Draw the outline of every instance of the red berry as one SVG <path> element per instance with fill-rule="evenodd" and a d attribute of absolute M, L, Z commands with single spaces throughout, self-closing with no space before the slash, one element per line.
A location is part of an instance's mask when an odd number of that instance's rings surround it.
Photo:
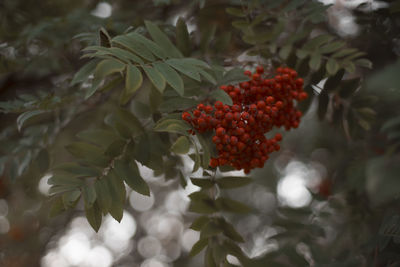
<path fill-rule="evenodd" d="M 222 137 L 220 136 L 224 136 L 226 132 L 224 128 L 220 127 L 216 129 L 216 135 Z"/>

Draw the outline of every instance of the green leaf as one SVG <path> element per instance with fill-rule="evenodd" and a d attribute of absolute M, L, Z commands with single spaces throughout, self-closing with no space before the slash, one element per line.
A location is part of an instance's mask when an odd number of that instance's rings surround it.
<path fill-rule="evenodd" d="M 207 80 L 214 85 L 218 84 L 217 83 L 216 79 L 209 73 L 206 71 L 202 69 L 199 69 L 199 73 Z"/>
<path fill-rule="evenodd" d="M 249 184 L 253 181 L 251 178 L 247 177 L 223 177 L 221 178 L 216 180 L 216 182 L 219 186 L 220 187 L 224 189 L 236 188 L 245 186 Z"/>
<path fill-rule="evenodd" d="M 140 87 L 142 85 L 143 79 L 142 75 L 140 71 L 137 67 L 130 64 L 127 66 L 127 70 L 125 82 L 125 92 L 127 95 L 131 95 L 135 93 Z"/>
<path fill-rule="evenodd" d="M 195 256 L 199 253 L 206 247 L 208 243 L 208 239 L 201 239 L 195 243 L 192 248 L 189 254 L 190 257 L 194 257 Z"/>
<path fill-rule="evenodd" d="M 194 230 L 199 231 L 204 227 L 205 224 L 209 222 L 210 218 L 209 217 L 204 215 L 205 216 L 201 216 L 195 219 L 191 225 L 190 228 Z"/>
<path fill-rule="evenodd" d="M 311 69 L 316 71 L 317 70 L 320 68 L 322 57 L 321 59 L 321 54 L 320 54 L 317 52 L 316 52 L 312 54 L 309 62 L 309 66 Z"/>
<path fill-rule="evenodd" d="M 165 52 L 169 57 L 175 58 L 179 58 L 183 57 L 182 53 L 179 51 L 167 36 L 166 34 L 162 32 L 158 26 L 150 21 L 145 21 L 145 25 L 148 31 L 152 38 Z"/>
<path fill-rule="evenodd" d="M 73 202 L 74 203 L 78 200 L 81 195 L 81 191 L 79 189 L 64 193 L 62 197 L 63 202 L 66 209 L 67 209 L 73 206 Z"/>
<path fill-rule="evenodd" d="M 328 54 L 334 52 L 343 47 L 346 43 L 342 41 L 337 41 L 326 44 L 318 49 L 319 53 L 324 54 Z"/>
<path fill-rule="evenodd" d="M 358 66 L 367 68 L 372 69 L 373 64 L 372 63 L 370 60 L 363 58 L 361 59 L 357 59 L 355 62 L 356 65 Z"/>
<path fill-rule="evenodd" d="M 209 246 L 206 250 L 204 257 L 204 262 L 206 267 L 218 267 L 214 260 L 213 252 L 211 248 Z"/>
<path fill-rule="evenodd" d="M 354 53 L 358 51 L 357 49 L 353 48 L 350 48 L 346 49 L 342 49 L 332 55 L 332 57 L 337 58 L 344 57 Z"/>
<path fill-rule="evenodd" d="M 182 79 L 176 71 L 167 64 L 163 62 L 157 62 L 153 63 L 153 65 L 162 75 L 165 79 L 168 84 L 180 95 L 182 96 L 184 93 L 184 84 Z"/>
<path fill-rule="evenodd" d="M 133 136 L 137 136 L 142 134 L 144 133 L 144 129 L 140 121 L 136 116 L 126 109 L 122 108 L 118 108 L 115 113 L 116 116 L 119 121 L 129 128 Z"/>
<path fill-rule="evenodd" d="M 231 212 L 236 213 L 248 213 L 252 211 L 252 209 L 246 205 L 240 202 L 227 198 L 224 197 L 220 197 L 216 199 L 216 204 L 219 209 L 223 211 Z"/>
<path fill-rule="evenodd" d="M 165 89 L 166 83 L 165 79 L 158 70 L 150 66 L 147 66 L 143 65 L 142 67 L 145 72 L 147 76 L 154 86 L 158 89 L 160 93 L 163 93 L 164 89 Z"/>
<path fill-rule="evenodd" d="M 189 56 L 191 53 L 192 49 L 192 45 L 190 41 L 190 38 L 188 30 L 185 22 L 183 18 L 181 17 L 180 17 L 177 22 L 176 29 L 176 38 L 177 46 L 184 56 Z"/>
<path fill-rule="evenodd" d="M 227 84 L 232 84 L 248 81 L 251 79 L 249 77 L 245 75 L 243 70 L 239 68 L 234 68 L 224 73 L 224 74 L 222 79 L 218 81 L 219 86 L 220 85 Z"/>
<path fill-rule="evenodd" d="M 128 63 L 131 61 L 135 62 L 133 63 L 144 64 L 144 61 L 139 57 L 132 53 L 127 50 L 116 47 L 111 47 L 113 48 L 109 48 L 108 50 L 111 55 L 115 56 L 124 61 L 127 61 Z"/>
<path fill-rule="evenodd" d="M 49 217 L 52 218 L 60 214 L 66 210 L 63 203 L 62 197 L 57 197 L 53 202 L 50 209 L 49 213 Z"/>
<path fill-rule="evenodd" d="M 102 178 L 97 180 L 96 179 L 94 186 L 96 193 L 97 202 L 99 207 L 104 215 L 108 213 L 111 206 L 112 200 L 110 189 L 107 182 L 105 177 Z"/>
<path fill-rule="evenodd" d="M 117 160 L 119 161 L 115 161 L 115 173 L 125 181 L 128 185 L 130 187 L 135 191 L 143 195 L 150 196 L 150 190 L 147 184 L 144 180 L 140 175 L 138 168 L 138 167 L 135 161 L 132 161 L 130 164 L 121 160 Z"/>
<path fill-rule="evenodd" d="M 107 165 L 109 161 L 109 157 L 108 159 L 103 153 L 103 150 L 96 146 L 91 144 L 80 142 L 75 142 L 71 144 L 66 146 L 66 149 L 74 156 L 78 158 L 83 159 L 88 162 L 97 166 L 99 166 L 103 167 Z"/>
<path fill-rule="evenodd" d="M 103 147 L 106 148 L 111 144 L 120 138 L 113 132 L 108 130 L 100 129 L 89 129 L 78 133 L 76 136 L 80 139 L 84 141 L 93 143 Z"/>
<path fill-rule="evenodd" d="M 213 202 L 211 199 L 204 199 L 200 200 L 193 200 L 190 202 L 189 211 L 198 213 L 203 214 L 211 214 L 218 211 Z"/>
<path fill-rule="evenodd" d="M 215 89 L 217 90 L 213 90 L 210 94 L 210 96 L 216 100 L 221 101 L 223 104 L 232 106 L 233 104 L 231 97 L 224 91 L 220 89 Z"/>
<path fill-rule="evenodd" d="M 209 238 L 213 236 L 215 236 L 222 232 L 222 228 L 216 222 L 212 221 L 208 221 L 202 228 L 200 234 L 200 239 L 204 239 Z"/>
<path fill-rule="evenodd" d="M 27 111 L 19 115 L 16 121 L 17 125 L 18 131 L 21 131 L 22 128 L 25 123 L 25 122 L 34 117 L 44 113 L 45 112 L 47 112 L 43 110 L 33 110 L 31 111 Z"/>
<path fill-rule="evenodd" d="M 190 178 L 192 183 L 197 186 L 201 187 L 203 189 L 208 189 L 214 186 L 215 182 L 210 179 L 206 178 Z"/>
<path fill-rule="evenodd" d="M 136 54 L 149 61 L 154 61 L 155 59 L 150 49 L 141 43 L 140 42 L 136 42 L 135 39 L 132 38 L 126 35 L 121 35 L 112 39 L 112 42 L 120 45 L 132 51 Z"/>
<path fill-rule="evenodd" d="M 115 174 L 112 170 L 106 178 L 107 183 L 110 190 L 112 202 L 111 201 L 111 206 L 109 212 L 112 217 L 119 222 L 120 222 L 123 216 L 123 207 L 125 202 L 126 194 L 125 186 L 122 179 Z"/>
<path fill-rule="evenodd" d="M 63 163 L 59 165 L 58 165 L 52 169 L 52 172 L 56 174 L 61 173 L 68 173 L 73 175 L 77 177 L 95 177 L 101 175 L 101 173 L 98 169 L 82 166 L 74 162 L 70 162 L 72 163 Z"/>
<path fill-rule="evenodd" d="M 74 76 L 70 84 L 72 86 L 80 82 L 82 82 L 88 79 L 89 76 L 94 73 L 95 70 L 98 62 L 97 60 L 91 60 L 80 68 L 80 69 Z"/>
<path fill-rule="evenodd" d="M 331 35 L 327 34 L 322 34 L 313 38 L 307 42 L 306 43 L 303 47 L 302 49 L 307 50 L 313 51 L 320 46 L 325 43 L 327 43 L 333 40 L 335 38 Z"/>
<path fill-rule="evenodd" d="M 116 72 L 121 72 L 124 70 L 125 66 L 126 65 L 117 60 L 113 59 L 106 59 L 104 60 L 103 60 L 99 63 L 98 64 L 95 70 L 95 74 L 96 79 L 100 79 L 104 78 L 109 75 Z"/>
<path fill-rule="evenodd" d="M 342 67 L 344 67 L 344 68 L 347 72 L 351 73 L 355 72 L 355 70 L 356 68 L 354 63 L 350 61 L 343 61 L 342 63 Z"/>
<path fill-rule="evenodd" d="M 223 230 L 224 235 L 228 237 L 234 241 L 239 242 L 244 242 L 244 240 L 242 236 L 237 232 L 233 225 L 228 222 L 223 218 L 218 218 L 218 223 Z"/>
<path fill-rule="evenodd" d="M 82 187 L 82 193 L 84 198 L 85 204 L 86 205 L 89 207 L 91 207 L 94 203 L 95 202 L 97 197 L 95 187 L 92 185 L 86 185 Z"/>
<path fill-rule="evenodd" d="M 165 132 L 180 133 L 186 135 L 188 135 L 187 131 L 192 128 L 189 125 L 181 120 L 171 119 L 166 119 L 168 120 L 164 120 L 159 123 L 156 124 L 153 130 L 157 132 Z"/>
<path fill-rule="evenodd" d="M 299 59 L 303 59 L 310 55 L 309 51 L 300 49 L 297 49 L 296 54 L 296 55 Z"/>
<path fill-rule="evenodd" d="M 143 44 L 145 46 L 157 57 L 161 59 L 165 59 L 166 58 L 166 54 L 165 52 L 159 45 L 152 41 L 137 33 L 133 32 L 130 33 L 126 35 L 134 41 L 132 42 L 139 42 Z"/>
<path fill-rule="evenodd" d="M 165 61 L 166 63 L 178 71 L 191 78 L 197 81 L 201 81 L 201 80 L 198 67 L 191 62 L 186 61 L 183 59 L 169 59 Z"/>
<path fill-rule="evenodd" d="M 190 147 L 190 143 L 187 137 L 186 136 L 182 136 L 178 138 L 173 145 L 172 145 L 170 150 L 174 153 L 179 154 L 185 154 L 189 152 Z"/>
<path fill-rule="evenodd" d="M 339 67 L 340 67 L 338 62 L 333 58 L 329 58 L 326 65 L 326 69 L 329 75 L 335 75 L 336 73 L 339 69 Z"/>
<path fill-rule="evenodd" d="M 98 232 L 102 222 L 102 216 L 101 211 L 97 204 L 97 202 L 95 202 L 91 207 L 87 207 L 85 204 L 85 211 L 87 219 L 90 224 L 95 231 Z"/>

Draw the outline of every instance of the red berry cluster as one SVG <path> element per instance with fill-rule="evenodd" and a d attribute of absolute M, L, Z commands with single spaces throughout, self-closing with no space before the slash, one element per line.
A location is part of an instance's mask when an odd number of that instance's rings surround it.
<path fill-rule="evenodd" d="M 197 132 L 215 131 L 212 141 L 216 146 L 218 157 L 211 159 L 210 166 L 215 167 L 229 164 L 239 170 L 244 169 L 245 173 L 249 173 L 252 168 L 262 168 L 270 153 L 281 149 L 278 143 L 283 136 L 279 133 L 269 140 L 264 135 L 274 127 L 283 127 L 287 130 L 298 127 L 302 113 L 294 106 L 294 100 L 300 101 L 307 98 L 307 93 L 303 91 L 303 78 L 297 78 L 297 72 L 289 68 L 276 68 L 276 77 L 270 78 L 265 77 L 263 66 L 257 66 L 255 74 L 245 70 L 244 74 L 249 76 L 251 80 L 247 82 L 243 82 L 238 85 L 223 85 L 219 88 L 223 90 L 233 99 L 233 106 L 225 105 L 219 101 L 214 102 L 214 106 L 200 103 L 191 113 L 185 111 L 182 115 L 182 119 L 191 124 Z"/>

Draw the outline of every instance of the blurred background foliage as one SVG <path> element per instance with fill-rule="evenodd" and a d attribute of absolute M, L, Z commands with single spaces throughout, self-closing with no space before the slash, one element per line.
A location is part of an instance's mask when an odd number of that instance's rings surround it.
<path fill-rule="evenodd" d="M 119 94 L 112 91 L 84 100 L 81 87 L 70 83 L 75 74 L 88 60 L 80 58 L 83 47 L 100 43 L 99 29 L 103 27 L 113 37 L 135 29 L 144 30 L 144 19 L 159 23 L 185 56 L 197 57 L 215 66 L 251 68 L 260 63 L 271 69 L 282 64 L 295 68 L 306 80 L 306 89 L 311 97 L 301 108 L 305 114 L 299 128 L 285 134 L 281 151 L 273 155 L 264 168 L 251 172 L 254 184 L 230 191 L 227 195 L 254 207 L 256 212 L 245 215 L 226 216 L 245 240 L 241 247 L 246 257 L 228 255 L 229 264 L 251 266 L 396 266 L 400 264 L 400 214 L 399 205 L 400 183 L 400 112 L 398 105 L 400 98 L 400 1 L 319 1 L 280 0 L 272 1 L 200 0 L 106 1 L 84 0 L 35 1 L 5 0 L 0 2 L 0 178 L 0 266 L 203 266 L 203 256 L 189 257 L 189 251 L 200 235 L 188 227 L 197 215 L 188 211 L 189 201 L 188 194 L 199 189 L 188 181 L 188 185 L 179 180 L 179 173 L 190 174 L 192 162 L 189 157 L 171 157 L 158 172 L 140 165 L 140 172 L 151 188 L 150 198 L 129 190 L 120 225 L 109 216 L 104 218 L 98 235 L 91 229 L 85 218 L 83 204 L 79 202 L 76 208 L 54 218 L 49 218 L 51 202 L 48 196 L 49 168 L 71 159 L 64 147 L 82 130 L 101 126 L 104 118 L 117 105 Z M 146 101 L 139 97 L 123 105 L 144 118 L 153 112 L 141 107 Z M 185 42 L 175 36 L 175 26 L 186 24 L 189 32 Z M 317 44 L 307 43 L 320 34 L 328 36 Z M 24 112 L 36 110 L 48 111 L 23 117 Z M 167 100 L 159 96 L 157 102 Z"/>

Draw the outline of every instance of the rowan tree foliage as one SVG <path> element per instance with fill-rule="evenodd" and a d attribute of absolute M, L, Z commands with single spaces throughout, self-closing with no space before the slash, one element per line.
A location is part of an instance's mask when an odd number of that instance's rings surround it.
<path fill-rule="evenodd" d="M 0 56 L 1 130 L 0 139 L 0 197 L 8 201 L 10 229 L 0 237 L 0 262 L 8 266 L 38 266 L 49 242 L 77 214 L 84 214 L 95 232 L 101 228 L 103 219 L 109 214 L 121 222 L 130 190 L 149 197 L 152 190 L 140 170 L 144 166 L 152 170 L 155 177 L 169 181 L 176 187 L 185 188 L 189 182 L 200 189 L 191 194 L 186 225 L 200 234 L 190 253 L 182 254 L 173 266 L 189 266 L 196 254 L 203 253 L 202 266 L 367 266 L 397 266 L 400 262 L 399 248 L 400 218 L 398 206 L 400 123 L 399 103 L 400 1 L 365 1 L 351 11 L 359 28 L 358 34 L 346 36 L 337 31 L 334 14 L 345 8 L 341 4 L 327 5 L 318 1 L 282 0 L 110 1 L 112 15 L 103 19 L 90 14 L 100 1 L 30 1 L 4 0 L 0 5 Z M 297 208 L 285 205 L 276 191 L 280 176 L 277 170 L 295 160 L 324 166 L 317 184 L 307 187 L 313 199 L 305 207 Z M 272 240 L 274 247 L 255 254 L 249 252 L 257 232 L 266 225 L 275 232 L 271 235 L 260 232 L 259 237 L 266 244 Z M 250 200 L 255 187 L 265 187 L 279 204 L 261 203 L 256 208 Z M 49 174 L 50 195 L 44 198 L 37 190 L 37 184 L 45 174 Z M 257 218 L 258 226 L 248 225 L 245 234 L 237 228 L 238 222 L 250 216 Z M 190 172 L 183 167 L 188 161 L 194 165 Z M 243 175 L 230 173 L 235 170 L 244 171 Z M 267 212 L 259 206 L 272 206 Z M 236 257 L 236 262 L 230 261 L 228 255 Z"/>

